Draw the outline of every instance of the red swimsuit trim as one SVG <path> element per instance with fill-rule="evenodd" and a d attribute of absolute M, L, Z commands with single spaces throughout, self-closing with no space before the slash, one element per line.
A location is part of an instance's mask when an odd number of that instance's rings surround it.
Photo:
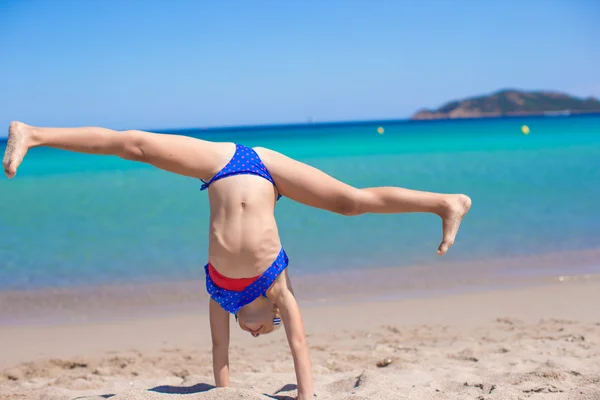
<path fill-rule="evenodd" d="M 212 265 L 213 264 L 208 263 L 208 269 L 209 275 L 215 285 L 223 289 L 241 292 L 258 279 L 260 275 L 255 277 L 249 278 L 239 278 L 237 279 L 224 276 L 217 271 Z"/>

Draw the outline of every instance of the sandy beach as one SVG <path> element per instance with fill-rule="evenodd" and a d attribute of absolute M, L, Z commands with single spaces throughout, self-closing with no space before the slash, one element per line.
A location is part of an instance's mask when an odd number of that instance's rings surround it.
<path fill-rule="evenodd" d="M 600 276 L 587 275 L 507 289 L 386 301 L 367 301 L 326 304 L 304 304 L 304 316 L 310 345 L 317 395 L 323 399 L 600 399 Z M 197 309 L 146 317 L 50 324 L 9 324 L 0 328 L 0 399 L 7 399 L 169 399 L 293 399 L 296 393 L 292 361 L 283 331 L 255 339 L 237 329 L 233 329 L 230 360 L 232 388 L 218 389 L 213 387 L 208 323 L 205 308 L 197 304 Z"/>

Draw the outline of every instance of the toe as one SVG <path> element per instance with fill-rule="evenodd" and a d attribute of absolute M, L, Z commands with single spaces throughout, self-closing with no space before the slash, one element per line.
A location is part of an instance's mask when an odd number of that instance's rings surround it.
<path fill-rule="evenodd" d="M 452 241 L 448 240 L 444 240 L 439 246 L 437 252 L 438 255 L 442 255 L 446 253 L 451 245 L 452 245 Z"/>
<path fill-rule="evenodd" d="M 446 247 L 443 243 L 438 247 L 437 252 L 437 254 L 441 256 L 442 255 L 447 251 L 447 245 Z"/>
<path fill-rule="evenodd" d="M 12 178 L 16 175 L 17 169 L 17 162 L 11 162 L 4 166 L 4 171 L 8 178 Z"/>

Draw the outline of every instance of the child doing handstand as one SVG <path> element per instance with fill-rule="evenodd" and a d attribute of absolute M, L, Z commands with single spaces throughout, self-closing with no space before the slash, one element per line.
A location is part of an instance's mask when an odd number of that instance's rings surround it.
<path fill-rule="evenodd" d="M 339 181 L 319 170 L 275 151 L 260 147 L 250 148 L 235 143 L 207 141 L 185 136 L 152 133 L 134 130 L 118 131 L 96 127 L 66 128 L 41 128 L 14 122 L 10 124 L 8 143 L 2 165 L 8 178 L 13 178 L 29 148 L 44 146 L 84 153 L 114 155 L 129 160 L 147 163 L 170 172 L 202 180 L 202 190 L 207 189 L 210 203 L 210 225 L 208 262 L 205 267 L 207 291 L 210 295 L 209 309 L 215 382 L 218 387 L 229 386 L 228 358 L 230 314 L 234 315 L 240 327 L 255 337 L 271 332 L 283 323 L 295 367 L 299 400 L 313 398 L 313 382 L 308 348 L 302 318 L 287 273 L 288 259 L 280 241 L 274 211 L 277 201 L 283 196 L 306 205 L 349 216 L 371 213 L 401 213 L 424 212 L 439 215 L 442 223 L 442 240 L 436 254 L 443 255 L 454 242 L 461 221 L 471 206 L 470 197 L 460 194 L 442 194 L 391 187 L 356 188 Z"/>

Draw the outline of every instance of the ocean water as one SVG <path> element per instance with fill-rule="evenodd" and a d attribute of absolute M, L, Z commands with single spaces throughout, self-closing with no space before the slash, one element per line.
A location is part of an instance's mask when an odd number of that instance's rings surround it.
<path fill-rule="evenodd" d="M 274 127 L 182 132 L 210 140 L 235 141 L 251 146 L 267 146 L 321 169 L 334 177 L 358 187 L 392 185 L 427 191 L 466 193 L 473 198 L 473 208 L 464 221 L 455 246 L 441 259 L 434 254 L 442 233 L 438 217 L 422 214 L 345 217 L 304 206 L 284 198 L 278 203 L 276 214 L 282 239 L 295 274 L 341 273 L 349 269 L 388 267 L 393 268 L 432 263 L 444 264 L 482 259 L 600 248 L 600 115 L 562 117 L 540 117 L 417 122 L 397 121 L 321 126 Z M 0 290 L 197 279 L 202 278 L 207 255 L 208 217 L 208 194 L 199 190 L 201 182 L 114 157 L 84 155 L 44 148 L 31 149 L 15 180 L 0 179 Z M 529 135 L 520 134 L 523 123 L 532 128 Z M 378 135 L 377 126 L 385 127 L 385 134 Z M 600 273 L 600 266 L 591 266 L 592 270 Z"/>

